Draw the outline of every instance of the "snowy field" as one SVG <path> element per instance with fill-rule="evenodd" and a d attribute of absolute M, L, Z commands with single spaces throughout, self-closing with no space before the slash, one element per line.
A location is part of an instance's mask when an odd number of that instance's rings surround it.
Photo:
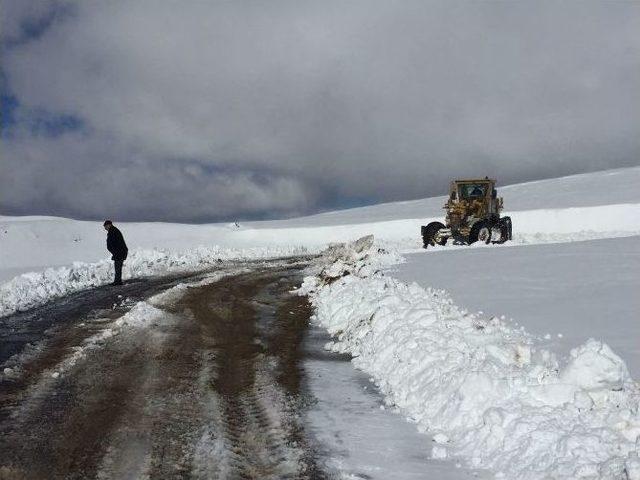
<path fill-rule="evenodd" d="M 640 377 L 640 261 L 640 236 L 590 241 L 508 248 L 486 248 L 449 251 L 438 250 L 406 255 L 407 262 L 392 269 L 391 276 L 408 283 L 416 281 L 423 286 L 445 289 L 457 305 L 462 305 L 472 312 L 482 312 L 487 317 L 495 316 L 513 319 L 514 325 L 524 325 L 529 332 L 540 337 L 545 347 L 566 356 L 571 349 L 592 337 L 604 341 L 624 358 L 634 378 Z"/>
<path fill-rule="evenodd" d="M 376 235 L 376 245 L 394 254 L 346 257 L 326 267 L 338 278 L 346 271 L 352 274 L 329 285 L 322 284 L 322 275 L 309 278 L 303 291 L 310 293 L 316 309 L 316 321 L 334 335 L 333 350 L 354 355 L 354 364 L 373 378 L 388 402 L 434 439 L 428 456 L 441 460 L 454 459 L 469 468 L 488 469 L 498 479 L 570 478 L 640 480 L 640 388 L 636 380 L 640 374 L 639 324 L 640 246 L 640 167 L 636 167 L 520 184 L 498 189 L 514 222 L 514 241 L 504 245 L 420 249 L 419 226 L 442 216 L 444 197 L 372 206 L 281 221 L 202 225 L 147 223 L 119 223 L 131 251 L 125 266 L 125 278 L 213 268 L 221 261 L 318 254 L 331 242 L 350 241 L 367 234 Z M 0 217 L 0 306 L 0 316 L 40 304 L 68 293 L 110 282 L 113 268 L 105 252 L 105 234 L 100 223 L 45 217 Z"/>

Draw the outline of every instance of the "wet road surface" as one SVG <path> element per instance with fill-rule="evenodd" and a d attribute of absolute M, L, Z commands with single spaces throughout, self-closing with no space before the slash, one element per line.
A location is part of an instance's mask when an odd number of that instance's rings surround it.
<path fill-rule="evenodd" d="M 137 478 L 321 479 L 333 477 L 325 472 L 312 439 L 305 431 L 304 414 L 312 399 L 308 392 L 302 361 L 302 346 L 311 310 L 305 298 L 289 293 L 301 283 L 301 265 L 279 266 L 228 276 L 219 281 L 197 282 L 174 300 L 156 305 L 164 313 L 147 326 L 126 328 L 78 354 L 83 342 L 110 328 L 134 303 L 183 282 L 205 278 L 168 278 L 130 284 L 119 290 L 107 288 L 71 296 L 31 312 L 2 319 L 3 374 L 0 378 L 0 478 L 32 479 Z"/>

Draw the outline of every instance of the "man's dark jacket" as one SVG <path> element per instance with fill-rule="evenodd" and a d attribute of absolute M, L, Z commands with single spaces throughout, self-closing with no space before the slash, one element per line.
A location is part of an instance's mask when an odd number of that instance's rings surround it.
<path fill-rule="evenodd" d="M 108 251 L 112 254 L 112 260 L 124 260 L 127 258 L 128 250 L 127 246 L 124 240 L 122 233 L 115 226 L 111 226 L 108 231 L 107 238 L 107 247 Z"/>

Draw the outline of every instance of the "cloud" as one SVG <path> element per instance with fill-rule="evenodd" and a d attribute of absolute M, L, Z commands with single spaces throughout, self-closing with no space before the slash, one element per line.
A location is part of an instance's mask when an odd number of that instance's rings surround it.
<path fill-rule="evenodd" d="M 80 133 L 70 133 L 59 137 L 31 136 L 9 142 L 4 152 L 7 158 L 21 158 L 20 168 L 9 168 L 3 175 L 3 195 L 6 205 L 17 214 L 30 214 L 34 204 L 39 206 L 38 213 L 55 215 L 62 211 L 75 218 L 100 218 L 141 219 L 157 221 L 167 220 L 167 210 L 173 218 L 190 221 L 205 221 L 211 218 L 236 218 L 240 213 L 249 212 L 255 217 L 302 212 L 309 208 L 308 200 L 314 196 L 300 181 L 287 175 L 248 169 L 216 168 L 200 161 L 184 159 L 162 160 L 135 153 L 128 145 L 122 145 L 113 139 L 106 139 Z M 19 198 L 24 192 L 28 192 L 30 202 L 26 204 L 12 203 L 12 198 Z M 58 167 L 52 165 L 52 158 L 60 159 Z"/>
<path fill-rule="evenodd" d="M 383 201 L 441 194 L 451 177 L 490 174 L 504 183 L 637 164 L 640 147 L 640 91 L 640 7 L 637 3 L 543 2 L 271 2 L 165 2 L 135 1 L 52 3 L 4 2 L 22 7 L 3 9 L 4 52 L 2 63 L 8 92 L 18 100 L 18 121 L 3 132 L 3 208 L 6 213 L 54 213 L 78 216 L 195 221 L 299 214 L 349 204 L 356 200 Z"/>

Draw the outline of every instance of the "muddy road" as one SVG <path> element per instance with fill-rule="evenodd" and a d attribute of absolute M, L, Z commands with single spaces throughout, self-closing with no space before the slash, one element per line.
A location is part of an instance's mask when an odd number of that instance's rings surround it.
<path fill-rule="evenodd" d="M 308 392 L 303 365 L 303 345 L 311 311 L 306 299 L 289 292 L 300 285 L 303 264 L 277 264 L 217 278 L 206 276 L 173 278 L 129 284 L 121 290 L 107 289 L 66 298 L 31 312 L 2 319 L 2 373 L 0 384 L 0 478 L 31 479 L 143 478 L 158 479 L 273 479 L 334 478 L 325 469 L 318 453 L 322 450 L 305 429 L 304 415 L 313 398 Z M 127 313 L 136 302 L 147 299 L 151 319 L 123 322 L 137 307 Z M 177 294 L 149 298 L 180 283 L 187 283 Z"/>

